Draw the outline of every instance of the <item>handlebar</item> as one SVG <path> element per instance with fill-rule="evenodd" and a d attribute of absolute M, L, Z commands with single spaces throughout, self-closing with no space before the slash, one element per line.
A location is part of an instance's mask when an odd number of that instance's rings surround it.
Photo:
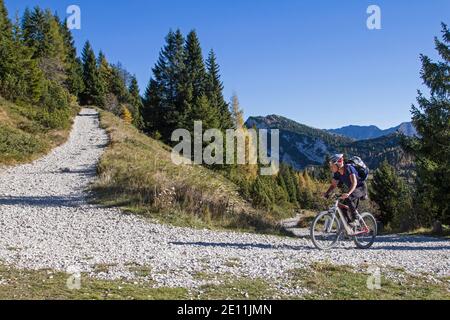
<path fill-rule="evenodd" d="M 340 200 L 340 198 L 341 198 L 343 194 L 337 195 L 339 194 L 334 193 L 336 194 L 330 195 L 328 196 L 327 199 Z"/>

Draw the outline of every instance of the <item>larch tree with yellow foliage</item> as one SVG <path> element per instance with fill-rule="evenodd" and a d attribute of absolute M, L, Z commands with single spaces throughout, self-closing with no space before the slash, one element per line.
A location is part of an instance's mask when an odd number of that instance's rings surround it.
<path fill-rule="evenodd" d="M 133 122 L 133 118 L 131 113 L 127 107 L 126 106 L 122 106 L 122 113 L 121 117 L 124 122 L 130 124 Z"/>
<path fill-rule="evenodd" d="M 246 128 L 243 116 L 243 111 L 240 106 L 239 100 L 236 94 L 234 94 L 231 101 L 232 109 L 232 118 L 235 129 L 239 132 L 242 133 L 245 138 L 245 142 L 244 146 L 245 150 L 239 150 L 239 144 L 235 144 L 236 146 L 235 151 L 239 154 L 245 154 L 245 165 L 237 164 L 238 170 L 247 180 L 252 182 L 256 179 L 258 175 L 257 152 L 257 137 L 252 136 L 247 128 Z M 236 155 L 235 160 L 236 162 Z"/>

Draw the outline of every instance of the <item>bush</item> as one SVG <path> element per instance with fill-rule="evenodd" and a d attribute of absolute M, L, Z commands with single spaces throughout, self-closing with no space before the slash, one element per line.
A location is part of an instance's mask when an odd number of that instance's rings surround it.
<path fill-rule="evenodd" d="M 27 84 L 21 81 L 13 75 L 9 74 L 6 74 L 3 80 L 0 80 L 0 92 L 4 98 L 9 100 L 14 101 L 18 99 L 27 97 Z"/>
<path fill-rule="evenodd" d="M 2 162 L 8 162 L 12 160 L 17 161 L 21 161 L 33 154 L 43 151 L 45 147 L 45 145 L 32 135 L 23 132 L 23 131 L 1 124 L 0 125 L 0 150 L 1 158 Z"/>
<path fill-rule="evenodd" d="M 60 129 L 69 127 L 72 112 L 71 107 L 73 103 L 73 99 L 69 92 L 56 83 L 51 81 L 47 81 L 40 101 L 40 107 L 36 115 L 36 120 L 45 127 L 51 129 Z"/>

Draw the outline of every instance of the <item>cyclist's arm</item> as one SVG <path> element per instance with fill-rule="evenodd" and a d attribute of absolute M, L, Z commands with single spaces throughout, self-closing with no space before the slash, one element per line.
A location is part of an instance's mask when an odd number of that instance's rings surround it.
<path fill-rule="evenodd" d="M 351 174 L 353 175 L 350 175 L 350 179 L 352 183 L 352 186 L 348 193 L 348 195 L 350 195 L 354 192 L 357 187 L 357 178 L 355 174 Z"/>
<path fill-rule="evenodd" d="M 333 179 L 329 188 L 325 194 L 327 196 L 335 189 L 336 189 L 338 185 L 338 181 L 337 181 L 334 179 Z"/>

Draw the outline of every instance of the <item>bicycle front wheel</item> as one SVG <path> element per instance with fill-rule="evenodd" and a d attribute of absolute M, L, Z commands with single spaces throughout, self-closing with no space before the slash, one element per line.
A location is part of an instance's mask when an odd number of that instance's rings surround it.
<path fill-rule="evenodd" d="M 377 234 L 377 223 L 375 219 L 372 214 L 368 213 L 362 213 L 360 220 L 360 228 L 362 232 L 354 237 L 354 241 L 357 247 L 361 249 L 366 249 L 370 248 L 373 244 L 376 238 Z"/>
<path fill-rule="evenodd" d="M 338 218 L 334 215 L 329 212 L 322 212 L 316 217 L 311 226 L 310 234 L 313 243 L 316 248 L 320 250 L 325 250 L 333 248 L 337 243 L 339 239 L 340 233 L 340 223 Z"/>

